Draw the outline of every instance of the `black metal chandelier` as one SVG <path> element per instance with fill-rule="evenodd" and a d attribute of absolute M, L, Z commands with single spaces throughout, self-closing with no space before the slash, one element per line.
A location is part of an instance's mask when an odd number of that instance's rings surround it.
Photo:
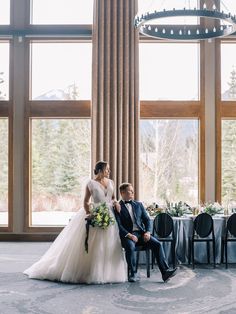
<path fill-rule="evenodd" d="M 202 40 L 207 39 L 227 36 L 235 32 L 236 32 L 236 16 L 226 12 L 217 10 L 216 6 L 214 4 L 210 9 L 205 3 L 201 9 L 194 8 L 190 9 L 185 8 L 181 9 L 176 9 L 168 10 L 149 12 L 140 15 L 136 15 L 134 22 L 135 27 L 139 30 L 140 33 L 146 36 L 157 38 L 173 40 Z M 207 23 L 212 26 L 207 26 L 199 24 L 194 24 L 186 25 L 188 24 L 174 25 L 161 25 L 152 23 L 155 21 L 160 21 L 164 18 L 174 18 L 176 17 L 180 17 L 184 18 L 189 17 L 205 18 L 210 21 L 214 21 L 214 23 Z"/>

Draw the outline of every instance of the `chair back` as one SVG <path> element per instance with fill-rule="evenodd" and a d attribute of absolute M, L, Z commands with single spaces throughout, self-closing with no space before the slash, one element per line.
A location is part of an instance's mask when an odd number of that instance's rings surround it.
<path fill-rule="evenodd" d="M 236 236 L 236 213 L 233 213 L 229 218 L 227 222 L 227 229 L 229 230 L 230 234 L 234 236 L 235 238 Z"/>
<path fill-rule="evenodd" d="M 173 220 L 171 216 L 169 214 L 165 213 L 159 213 L 155 218 L 153 224 L 154 230 L 157 235 L 162 238 L 166 238 L 169 237 L 173 230 Z"/>
<path fill-rule="evenodd" d="M 207 213 L 201 213 L 195 218 L 194 223 L 194 229 L 197 235 L 198 235 L 202 238 L 205 238 L 209 236 L 213 230 L 213 220 L 211 216 Z"/>

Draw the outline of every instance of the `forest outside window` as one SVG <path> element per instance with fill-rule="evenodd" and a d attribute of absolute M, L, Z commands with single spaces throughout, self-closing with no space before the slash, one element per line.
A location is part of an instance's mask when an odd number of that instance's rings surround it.
<path fill-rule="evenodd" d="M 71 217 L 83 206 L 83 199 L 85 184 L 90 177 L 91 143 L 90 141 L 91 125 L 90 119 L 32 119 L 31 123 L 32 127 L 31 160 L 31 209 L 30 226 L 57 226 L 66 225 Z"/>
<path fill-rule="evenodd" d="M 221 191 L 222 195 L 221 194 L 222 203 L 226 206 L 231 206 L 236 208 L 236 158 L 235 154 L 236 148 L 236 119 L 223 119 L 222 122 L 222 187 Z"/>
<path fill-rule="evenodd" d="M 198 192 L 199 180 L 198 168 L 199 160 L 199 122 L 195 119 L 170 119 L 152 120 L 148 119 L 140 121 L 140 174 L 140 197 L 147 205 L 155 202 L 161 205 L 166 205 L 166 201 L 173 202 L 185 201 L 191 205 L 197 205 L 199 198 L 199 190 Z"/>

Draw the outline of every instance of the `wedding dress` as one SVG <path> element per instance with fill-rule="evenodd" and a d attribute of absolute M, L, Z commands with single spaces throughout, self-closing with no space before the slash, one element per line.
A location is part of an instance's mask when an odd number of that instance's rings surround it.
<path fill-rule="evenodd" d="M 95 227 L 90 226 L 88 244 L 88 253 L 85 251 L 86 223 L 85 219 L 86 215 L 85 210 L 81 208 L 59 235 L 50 247 L 46 253 L 42 256 L 40 260 L 23 272 L 31 278 L 53 280 L 65 282 L 78 283 L 106 283 L 125 282 L 127 275 L 127 267 L 121 245 L 117 223 L 111 225 L 105 230 Z M 98 182 L 91 179 L 88 183 L 88 187 L 91 193 L 92 200 L 95 204 L 106 202 L 110 208 L 110 214 L 114 217 L 111 204 L 114 187 L 113 182 L 109 179 L 107 189 Z"/>

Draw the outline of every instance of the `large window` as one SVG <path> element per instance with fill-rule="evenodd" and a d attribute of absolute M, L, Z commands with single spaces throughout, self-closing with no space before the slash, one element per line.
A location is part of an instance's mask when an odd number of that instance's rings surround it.
<path fill-rule="evenodd" d="M 0 85 L 0 101 L 3 100 L 9 100 L 9 42 L 0 41 Z"/>
<path fill-rule="evenodd" d="M 1 0 L 0 3 L 0 25 L 8 25 L 10 22 L 10 0 Z"/>
<path fill-rule="evenodd" d="M 235 43 L 229 42 L 225 42 L 221 44 L 221 98 L 222 100 L 231 101 L 236 100 L 236 58 L 235 60 L 236 52 L 236 41 Z"/>
<path fill-rule="evenodd" d="M 6 118 L 0 118 L 0 171 L 0 226 L 4 225 L 2 226 L 8 225 L 8 155 L 8 119 Z"/>
<path fill-rule="evenodd" d="M 235 58 L 236 52 L 236 41 L 233 39 L 223 39 L 217 43 L 217 53 L 216 58 L 219 58 L 221 62 L 217 63 L 216 73 L 217 81 L 216 114 L 217 118 L 216 122 L 217 146 L 218 147 L 217 154 L 217 200 L 221 200 L 225 206 L 232 206 L 236 207 L 236 190 L 235 171 L 236 159 L 234 158 L 234 154 L 236 143 L 235 139 L 236 129 L 236 62 Z M 232 2 L 228 1 L 223 3 L 228 6 L 230 10 L 236 9 L 236 5 Z"/>
<path fill-rule="evenodd" d="M 191 43 L 140 43 L 140 100 L 199 100 L 200 91 L 199 84 L 199 44 Z"/>
<path fill-rule="evenodd" d="M 45 0 L 31 0 L 32 6 L 32 17 L 31 15 L 32 24 L 92 24 L 93 16 L 93 0 L 49 0 L 51 1 Z"/>
<path fill-rule="evenodd" d="M 163 205 L 168 201 L 172 202 L 185 201 L 194 206 L 204 199 L 204 174 L 205 164 L 204 155 L 200 153 L 204 146 L 204 131 L 203 108 L 204 104 L 200 85 L 201 73 L 203 73 L 202 62 L 200 65 L 200 52 L 202 46 L 198 43 L 151 42 L 142 41 L 140 45 L 139 61 L 140 67 L 140 98 L 141 112 L 140 133 L 140 187 L 140 198 L 147 204 L 154 202 Z"/>
<path fill-rule="evenodd" d="M 58 42 L 52 43 L 40 42 L 33 42 L 31 45 L 31 85 L 32 87 L 31 100 L 86 100 L 91 99 L 91 64 L 92 56 L 91 58 L 92 48 L 91 43 L 82 43 L 74 42 L 68 43 Z"/>
<path fill-rule="evenodd" d="M 141 120 L 140 127 L 140 173 L 141 199 L 148 204 L 155 202 L 162 205 L 166 205 L 166 201 L 175 202 L 182 200 L 187 202 L 192 205 L 198 204 L 198 157 L 199 145 L 198 140 L 199 136 L 198 125 L 198 120 L 175 120 L 163 119 L 161 120 Z"/>
<path fill-rule="evenodd" d="M 73 213 L 79 210 L 82 206 L 85 184 L 90 176 L 90 119 L 33 119 L 32 122 L 32 184 L 32 217 L 31 221 L 33 226 L 41 225 L 63 225 L 67 224 Z"/>
<path fill-rule="evenodd" d="M 46 32 L 46 36 L 37 34 L 25 39 L 26 53 L 29 57 L 27 71 L 28 79 L 25 90 L 28 97 L 25 113 L 25 124 L 27 125 L 25 137 L 26 163 L 30 166 L 25 171 L 26 181 L 28 185 L 25 190 L 25 205 L 26 209 L 25 222 L 25 231 L 32 230 L 36 232 L 58 231 L 57 226 L 65 226 L 70 219 L 82 206 L 85 184 L 91 176 L 90 170 L 91 164 L 91 97 L 92 49 L 91 36 L 93 8 L 93 0 L 84 1 L 80 0 L 31 0 L 31 29 L 36 32 L 41 29 Z"/>

